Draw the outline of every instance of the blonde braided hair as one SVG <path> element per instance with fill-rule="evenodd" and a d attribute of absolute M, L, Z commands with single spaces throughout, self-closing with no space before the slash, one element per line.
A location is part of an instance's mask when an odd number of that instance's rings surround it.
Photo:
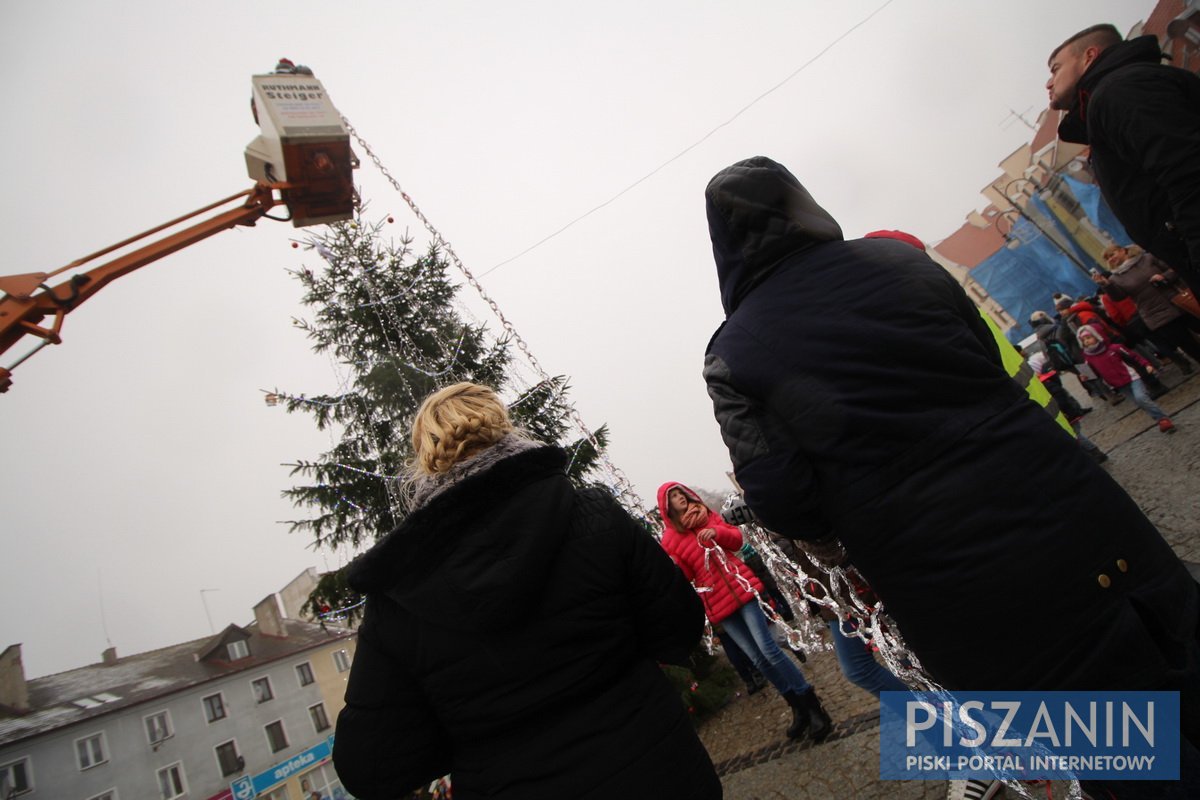
<path fill-rule="evenodd" d="M 412 426 L 412 442 L 414 454 L 414 472 L 429 475 L 445 473 L 456 463 L 472 456 L 493 445 L 513 429 L 506 408 L 491 388 L 470 382 L 461 382 L 442 388 L 425 399 L 414 418 Z"/>

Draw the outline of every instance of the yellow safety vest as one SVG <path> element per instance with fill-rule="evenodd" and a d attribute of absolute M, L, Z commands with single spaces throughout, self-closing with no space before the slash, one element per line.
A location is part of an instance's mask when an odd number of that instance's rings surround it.
<path fill-rule="evenodd" d="M 1056 402 L 1029 364 L 1005 337 L 994 321 L 980 310 L 981 316 L 987 324 L 997 342 L 1005 369 L 1012 378 L 1021 384 L 1031 399 L 1047 410 L 1071 436 L 1075 437 L 1076 433 L 1065 416 L 1058 407 Z"/>

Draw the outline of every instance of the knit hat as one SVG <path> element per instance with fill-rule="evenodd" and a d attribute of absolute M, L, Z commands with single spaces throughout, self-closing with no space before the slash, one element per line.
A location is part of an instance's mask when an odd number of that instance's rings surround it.
<path fill-rule="evenodd" d="M 1105 336 L 1097 327 L 1090 325 L 1081 325 L 1076 334 L 1077 339 L 1084 352 L 1090 355 L 1095 355 L 1104 351 L 1107 347 L 1107 341 Z M 1089 347 L 1083 343 L 1082 338 L 1085 334 L 1089 334 L 1097 340 L 1095 344 Z"/>
<path fill-rule="evenodd" d="M 927 250 L 924 244 L 917 236 L 898 230 L 879 230 L 865 234 L 863 238 L 869 239 L 874 238 L 888 238 L 902 241 L 924 252 Z"/>
<path fill-rule="evenodd" d="M 1054 295 L 1055 305 L 1055 309 L 1062 310 L 1068 308 L 1074 304 L 1074 300 L 1070 296 L 1063 294 L 1057 293 Z"/>
<path fill-rule="evenodd" d="M 1040 322 L 1050 322 L 1052 321 L 1050 317 L 1045 311 L 1037 310 L 1032 313 L 1029 320 L 1032 325 Z"/>

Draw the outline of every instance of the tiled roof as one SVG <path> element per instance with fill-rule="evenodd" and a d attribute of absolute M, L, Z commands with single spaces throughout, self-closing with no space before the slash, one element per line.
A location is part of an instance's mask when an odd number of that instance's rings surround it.
<path fill-rule="evenodd" d="M 220 634 L 118 659 L 112 664 L 99 663 L 30 680 L 27 685 L 31 710 L 19 716 L 0 712 L 0 745 L 5 745 L 58 728 L 80 722 L 261 666 L 337 641 L 353 637 L 355 632 L 346 629 L 291 619 L 283 621 L 289 636 L 274 637 L 261 634 L 253 623 L 241 629 L 250 634 L 248 657 L 232 662 L 210 657 L 198 661 L 198 655 L 211 651 L 214 638 L 223 637 L 228 630 Z"/>
<path fill-rule="evenodd" d="M 933 247 L 941 255 L 951 261 L 968 268 L 974 267 L 999 250 L 1004 244 L 1004 239 L 994 226 L 978 227 L 968 222 L 963 224 L 960 229 Z"/>

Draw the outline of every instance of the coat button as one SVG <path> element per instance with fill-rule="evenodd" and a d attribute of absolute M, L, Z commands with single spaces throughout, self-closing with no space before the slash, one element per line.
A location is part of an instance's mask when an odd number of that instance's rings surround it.
<path fill-rule="evenodd" d="M 1117 568 L 1123 573 L 1128 572 L 1128 563 L 1123 559 L 1117 559 L 1116 564 Z"/>
<path fill-rule="evenodd" d="M 1111 586 L 1111 579 L 1105 574 L 1100 574 L 1097 579 L 1100 586 L 1106 589 Z"/>

